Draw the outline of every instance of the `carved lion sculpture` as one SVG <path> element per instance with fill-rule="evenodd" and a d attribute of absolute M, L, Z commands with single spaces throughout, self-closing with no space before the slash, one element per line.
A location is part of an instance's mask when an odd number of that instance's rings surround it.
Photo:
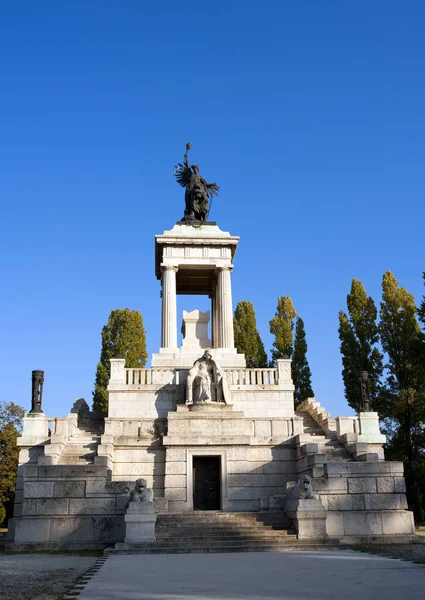
<path fill-rule="evenodd" d="M 313 493 L 312 485 L 310 476 L 304 473 L 299 479 L 295 486 L 294 486 L 288 490 L 288 499 L 294 500 L 301 499 L 314 499 L 316 498 Z"/>
<path fill-rule="evenodd" d="M 130 492 L 130 502 L 153 502 L 153 490 L 147 487 L 147 483 L 145 479 L 141 478 L 136 480 L 134 490 Z M 130 491 L 129 488 L 126 488 L 126 491 Z"/>

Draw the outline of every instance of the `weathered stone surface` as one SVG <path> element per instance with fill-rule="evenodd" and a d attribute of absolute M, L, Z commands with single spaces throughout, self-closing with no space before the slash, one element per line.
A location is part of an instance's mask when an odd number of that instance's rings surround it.
<path fill-rule="evenodd" d="M 167 475 L 166 477 L 165 484 L 166 488 L 183 488 L 185 487 L 187 483 L 187 479 L 186 475 Z"/>
<path fill-rule="evenodd" d="M 409 511 L 392 511 L 390 512 L 381 512 L 383 532 L 385 534 L 391 535 L 402 534 L 415 534 L 415 528 L 413 516 L 413 513 Z"/>
<path fill-rule="evenodd" d="M 165 466 L 162 462 L 157 469 L 155 463 L 141 463 L 136 462 L 132 463 L 119 463 L 115 465 L 114 471 L 114 475 L 117 476 L 119 475 L 129 479 L 151 476 L 155 473 L 164 475 Z"/>
<path fill-rule="evenodd" d="M 85 493 L 85 481 L 58 481 L 54 483 L 54 497 L 67 497 L 71 498 L 84 497 Z"/>
<path fill-rule="evenodd" d="M 62 466 L 58 465 L 52 465 L 48 466 L 37 466 L 37 475 L 39 479 L 43 480 L 45 479 L 58 478 L 62 476 Z M 25 478 L 28 478 L 27 472 L 25 472 Z"/>
<path fill-rule="evenodd" d="M 394 478 L 392 477 L 378 477 L 377 480 L 377 489 L 378 493 L 394 493 L 395 489 L 394 482 Z"/>
<path fill-rule="evenodd" d="M 326 531 L 329 536 L 333 536 L 340 537 L 344 535 L 344 513 L 337 511 L 328 511 L 326 521 Z"/>
<path fill-rule="evenodd" d="M 247 487 L 229 487 L 228 492 L 229 496 L 229 500 L 248 500 L 252 499 L 252 495 L 253 491 L 251 488 Z M 267 493 L 262 495 L 267 496 Z"/>
<path fill-rule="evenodd" d="M 313 482 L 313 487 L 314 491 L 323 494 L 335 493 L 339 493 L 343 494 L 348 492 L 348 485 L 347 478 L 334 478 L 330 479 L 315 479 Z"/>
<path fill-rule="evenodd" d="M 391 461 L 387 463 L 386 463 L 389 467 L 392 475 L 398 476 L 402 476 L 404 472 L 404 467 L 403 462 L 397 461 Z"/>
<path fill-rule="evenodd" d="M 372 493 L 376 493 L 376 479 L 372 477 L 364 478 L 359 477 L 357 478 L 348 478 L 348 489 L 350 494 Z"/>
<path fill-rule="evenodd" d="M 365 494 L 365 510 L 386 510 L 403 509 L 407 509 L 407 502 L 406 498 L 404 494 L 375 494 L 371 495 Z"/>
<path fill-rule="evenodd" d="M 248 449 L 246 448 L 230 447 L 227 450 L 227 456 L 228 460 L 237 461 L 244 461 L 248 459 Z"/>
<path fill-rule="evenodd" d="M 228 461 L 227 464 L 227 470 L 228 474 L 241 474 L 250 472 L 250 467 L 248 466 L 252 463 L 248 463 L 248 461 Z"/>
<path fill-rule="evenodd" d="M 186 473 L 186 468 L 187 466 L 185 461 L 182 461 L 178 462 L 168 462 L 166 463 L 165 472 L 166 475 L 185 475 Z"/>
<path fill-rule="evenodd" d="M 90 478 L 86 483 L 86 496 L 88 497 L 94 495 L 108 495 L 106 488 L 106 484 L 107 482 L 105 478 Z"/>
<path fill-rule="evenodd" d="M 61 473 L 62 477 L 69 478 L 83 479 L 93 477 L 107 477 L 108 470 L 106 466 L 86 465 L 60 465 L 62 466 L 47 467 L 43 467 L 50 469 L 61 469 Z M 39 478 L 43 477 L 39 472 Z"/>
<path fill-rule="evenodd" d="M 179 462 L 186 461 L 186 450 L 181 448 L 167 448 L 166 453 L 166 459 L 167 463 L 170 462 Z"/>
<path fill-rule="evenodd" d="M 288 425 L 290 425 L 287 420 L 272 420 L 271 422 L 272 432 L 272 436 L 275 437 L 281 437 L 279 436 L 285 437 L 289 435 L 289 430 Z"/>
<path fill-rule="evenodd" d="M 33 479 L 38 479 L 38 472 L 39 468 L 38 466 L 30 465 L 23 465 L 23 475 L 26 480 Z"/>
<path fill-rule="evenodd" d="M 23 504 L 23 516 L 36 515 L 46 516 L 53 515 L 68 515 L 68 506 L 69 500 L 65 498 L 58 498 L 56 499 L 24 499 Z"/>
<path fill-rule="evenodd" d="M 54 481 L 44 482 L 39 482 L 29 481 L 24 483 L 24 498 L 52 498 L 54 494 Z"/>
<path fill-rule="evenodd" d="M 255 420 L 255 431 L 254 435 L 257 437 L 259 436 L 270 437 L 272 433 L 271 430 L 271 423 L 269 420 L 265 421 Z"/>
<path fill-rule="evenodd" d="M 93 526 L 93 537 L 94 541 L 116 542 L 124 539 L 125 531 L 125 525 L 123 515 L 118 516 L 100 516 L 92 518 Z"/>
<path fill-rule="evenodd" d="M 141 449 L 135 449 L 129 448 L 128 450 L 122 449 L 116 450 L 114 456 L 114 462 L 119 463 L 134 462 L 147 463 L 158 462 L 156 463 L 165 462 L 165 451 L 159 450 L 153 453 L 151 448 Z"/>
<path fill-rule="evenodd" d="M 273 457 L 271 448 L 263 447 L 250 447 L 247 451 L 247 457 L 249 461 L 263 461 L 267 462 L 271 461 Z"/>
<path fill-rule="evenodd" d="M 346 463 L 342 462 L 330 462 L 325 465 L 325 474 L 329 477 L 352 477 L 383 476 L 387 476 L 391 475 L 391 470 L 390 463 L 372 462 L 374 463 L 350 462 Z"/>
<path fill-rule="evenodd" d="M 171 502 L 174 501 L 186 501 L 187 499 L 187 493 L 186 488 L 182 489 L 183 488 L 166 488 L 164 491 L 164 495 L 167 500 Z"/>
<path fill-rule="evenodd" d="M 363 512 L 353 512 L 344 512 L 344 527 L 345 535 L 351 536 L 372 535 L 377 535 L 382 534 L 382 527 L 381 514 L 375 512 L 371 513 Z"/>
<path fill-rule="evenodd" d="M 91 541 L 93 538 L 93 530 L 92 519 L 89 517 L 67 516 L 68 517 L 56 518 L 51 518 L 50 536 L 49 541 L 54 542 L 59 542 L 63 543 L 68 542 L 82 542 Z"/>
<path fill-rule="evenodd" d="M 354 495 L 347 494 L 345 495 L 330 495 L 321 497 L 323 503 L 325 507 L 329 510 L 345 511 L 360 510 L 364 510 L 364 497 L 362 494 L 358 494 Z"/>
<path fill-rule="evenodd" d="M 397 493 L 406 493 L 406 485 L 404 477 L 394 477 L 394 483 L 395 489 L 393 490 Z"/>
<path fill-rule="evenodd" d="M 26 517 L 15 520 L 15 543 L 48 542 L 50 539 L 50 518 L 43 518 L 39 517 L 35 518 Z"/>
<path fill-rule="evenodd" d="M 69 514 L 85 515 L 108 514 L 115 514 L 115 508 L 116 502 L 115 498 L 87 498 L 83 499 L 69 499 Z"/>

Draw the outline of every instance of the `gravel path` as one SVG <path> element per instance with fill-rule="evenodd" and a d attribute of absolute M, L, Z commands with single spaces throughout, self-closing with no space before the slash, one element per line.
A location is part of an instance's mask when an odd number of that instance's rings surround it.
<path fill-rule="evenodd" d="M 92 567 L 99 557 L 95 556 L 83 556 L 68 554 L 57 555 L 53 554 L 0 554 L 0 600 L 57 600 L 72 587 L 76 579 Z"/>

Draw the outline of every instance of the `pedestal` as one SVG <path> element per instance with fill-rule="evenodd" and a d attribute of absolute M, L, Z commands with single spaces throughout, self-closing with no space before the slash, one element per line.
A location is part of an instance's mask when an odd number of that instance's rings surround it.
<path fill-rule="evenodd" d="M 287 501 L 286 512 L 289 518 L 293 519 L 299 539 L 327 539 L 326 528 L 326 511 L 321 503 L 320 499 L 296 499 Z"/>
<path fill-rule="evenodd" d="M 156 519 L 157 519 L 153 502 L 130 502 L 125 516 L 126 532 L 124 543 L 156 542 L 155 529 Z"/>

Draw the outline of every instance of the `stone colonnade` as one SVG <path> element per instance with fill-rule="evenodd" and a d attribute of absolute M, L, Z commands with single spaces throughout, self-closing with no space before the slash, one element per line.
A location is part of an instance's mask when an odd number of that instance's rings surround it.
<path fill-rule="evenodd" d="M 217 267 L 217 274 L 215 290 L 212 295 L 212 335 L 214 348 L 223 348 L 234 349 L 233 313 L 231 283 L 231 273 L 233 265 Z M 176 276 L 179 267 L 168 265 L 161 265 L 162 275 L 162 325 L 161 348 L 177 349 L 177 319 Z"/>

